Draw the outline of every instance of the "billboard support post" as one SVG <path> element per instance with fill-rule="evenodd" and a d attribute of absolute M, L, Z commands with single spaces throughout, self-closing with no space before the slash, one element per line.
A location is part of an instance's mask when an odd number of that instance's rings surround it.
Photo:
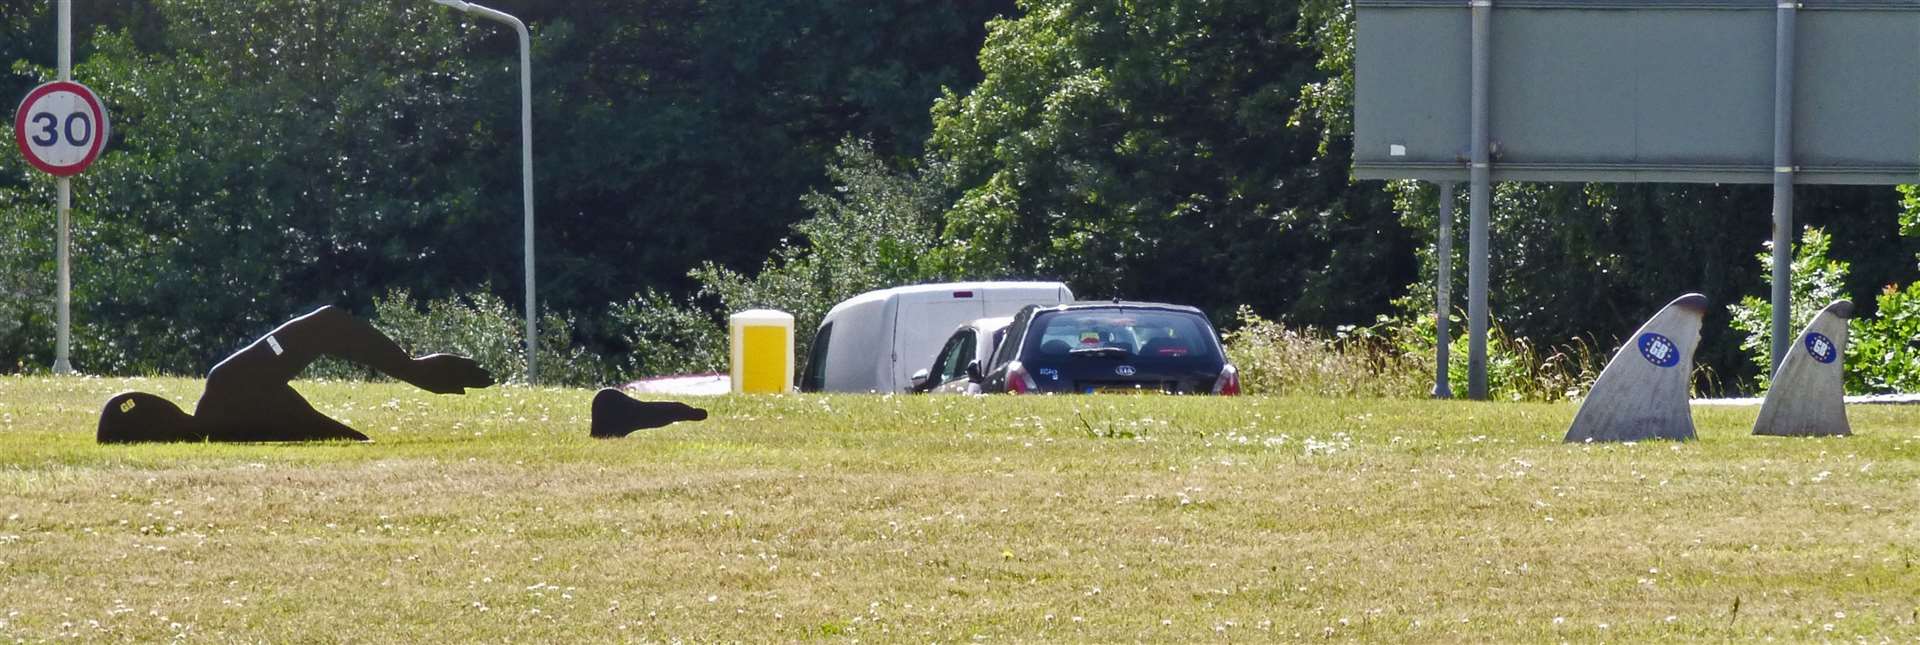
<path fill-rule="evenodd" d="M 1488 228 L 1491 172 L 1488 131 L 1490 52 L 1490 17 L 1493 7 L 1493 0 L 1471 0 L 1471 54 L 1470 179 L 1468 254 L 1469 327 L 1468 398 L 1482 401 L 1488 398 L 1487 357 L 1488 311 Z"/>
<path fill-rule="evenodd" d="M 1776 49 L 1774 94 L 1773 173 L 1773 236 L 1771 302 L 1771 372 L 1778 370 L 1791 343 L 1791 266 L 1795 236 L 1793 228 L 1794 168 L 1792 148 L 1794 52 L 1797 0 L 1780 0 L 1776 12 Z"/>
<path fill-rule="evenodd" d="M 1438 227 L 1436 258 L 1436 374 L 1432 397 L 1442 399 L 1454 398 L 1449 381 L 1449 347 L 1451 340 L 1449 326 L 1452 255 L 1452 223 L 1454 208 L 1455 182 L 1442 180 L 1438 185 L 1439 192 L 1437 213 Z"/>

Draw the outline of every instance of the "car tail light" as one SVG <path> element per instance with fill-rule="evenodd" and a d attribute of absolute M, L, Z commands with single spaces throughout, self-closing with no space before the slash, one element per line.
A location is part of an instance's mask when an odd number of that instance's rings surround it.
<path fill-rule="evenodd" d="M 1213 386 L 1213 392 L 1219 395 L 1232 396 L 1241 394 L 1240 381 L 1237 369 L 1232 364 L 1225 364 L 1222 369 Z"/>
<path fill-rule="evenodd" d="M 1021 362 L 1013 361 L 1008 364 L 1007 373 L 1007 392 L 1015 394 L 1036 391 L 1038 385 L 1033 381 Z"/>

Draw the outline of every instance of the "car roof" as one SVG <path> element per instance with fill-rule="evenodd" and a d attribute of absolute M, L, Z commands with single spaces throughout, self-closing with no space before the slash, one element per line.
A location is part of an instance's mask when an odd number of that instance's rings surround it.
<path fill-rule="evenodd" d="M 1079 301 L 1050 306 L 1036 306 L 1036 312 L 1085 310 L 1100 309 L 1155 309 L 1195 314 L 1206 317 L 1202 311 L 1192 306 L 1152 302 L 1108 300 L 1110 301 Z"/>

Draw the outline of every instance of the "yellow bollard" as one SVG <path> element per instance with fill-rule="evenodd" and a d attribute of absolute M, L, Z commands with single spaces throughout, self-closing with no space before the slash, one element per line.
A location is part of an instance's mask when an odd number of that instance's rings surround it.
<path fill-rule="evenodd" d="M 772 310 L 749 310 L 730 315 L 729 322 L 731 391 L 735 393 L 784 393 L 792 390 L 794 372 L 794 317 L 788 313 Z"/>

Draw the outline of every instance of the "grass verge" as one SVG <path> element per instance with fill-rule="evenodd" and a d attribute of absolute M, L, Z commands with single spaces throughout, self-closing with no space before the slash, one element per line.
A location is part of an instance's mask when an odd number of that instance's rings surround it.
<path fill-rule="evenodd" d="M 604 442 L 586 437 L 586 390 L 499 388 L 452 398 L 389 384 L 299 383 L 318 407 L 374 436 L 376 444 L 98 446 L 91 439 L 98 404 L 125 388 L 157 392 L 190 408 L 201 383 L 182 379 L 0 379 L 0 639 L 328 641 L 635 640 L 1299 640 L 1324 638 L 1409 641 L 1915 638 L 1920 626 L 1920 407 L 1853 407 L 1853 438 L 1780 441 L 1746 436 L 1757 409 L 1695 409 L 1699 442 L 1571 446 L 1559 444 L 1575 405 L 1286 398 L 785 396 L 700 399 L 713 418 Z"/>

